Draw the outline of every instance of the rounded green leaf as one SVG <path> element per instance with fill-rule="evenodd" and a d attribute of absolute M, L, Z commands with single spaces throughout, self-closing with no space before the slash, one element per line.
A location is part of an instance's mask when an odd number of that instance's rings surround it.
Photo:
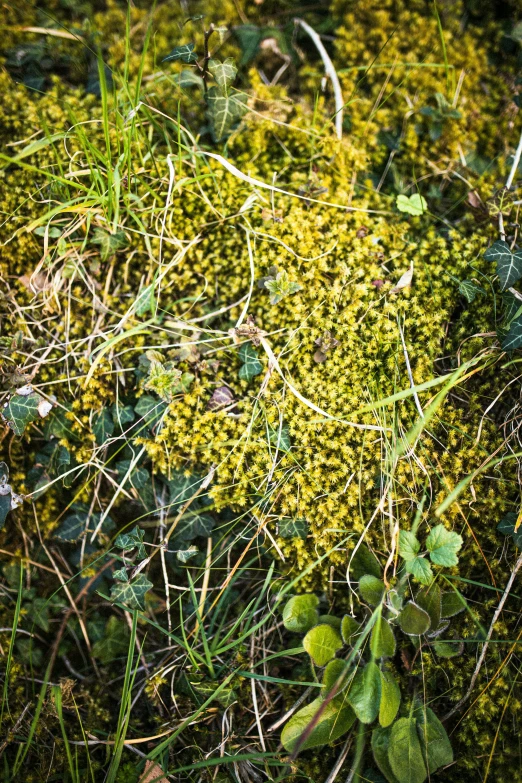
<path fill-rule="evenodd" d="M 436 770 L 453 762 L 453 752 L 449 738 L 442 724 L 430 708 L 422 707 L 415 711 L 415 716 L 417 723 L 417 730 L 423 752 L 425 762 L 428 767 L 429 773 L 434 773 Z"/>
<path fill-rule="evenodd" d="M 381 577 L 382 571 L 379 562 L 375 556 L 365 544 L 361 544 L 355 552 L 349 563 L 349 577 L 355 581 L 359 581 L 364 574 L 369 574 L 377 578 Z"/>
<path fill-rule="evenodd" d="M 424 783 L 427 777 L 427 773 L 420 742 L 416 729 L 416 722 L 414 718 L 401 718 L 394 723 L 391 729 L 389 741 L 388 757 L 392 771 L 399 783 Z"/>
<path fill-rule="evenodd" d="M 390 625 L 386 619 L 379 617 L 376 622 L 372 630 L 370 645 L 372 655 L 376 658 L 387 657 L 391 657 L 395 654 L 396 644 L 394 635 Z"/>
<path fill-rule="evenodd" d="M 399 616 L 399 624 L 404 633 L 415 636 L 425 634 L 430 627 L 430 618 L 427 612 L 419 606 L 410 600 L 402 610 Z"/>
<path fill-rule="evenodd" d="M 317 721 L 302 745 L 299 745 L 299 750 L 304 750 L 325 745 L 334 741 L 347 732 L 355 722 L 355 715 L 349 704 L 341 708 L 334 701 L 326 702 L 319 697 L 310 704 L 298 711 L 285 726 L 281 735 L 281 743 L 288 752 L 293 752 L 301 737 L 308 728 L 312 720 L 318 715 Z"/>
<path fill-rule="evenodd" d="M 461 536 L 453 531 L 448 531 L 441 523 L 432 529 L 426 541 L 426 546 L 430 554 L 430 559 L 434 564 L 448 567 L 457 565 L 458 561 L 457 553 L 462 546 L 463 540 Z"/>
<path fill-rule="evenodd" d="M 300 633 L 305 633 L 317 623 L 319 617 L 317 607 L 319 603 L 319 599 L 314 594 L 305 594 L 291 597 L 283 608 L 283 624 L 289 631 Z"/>
<path fill-rule="evenodd" d="M 350 668 L 346 661 L 339 659 L 333 659 L 326 665 L 323 676 L 323 693 L 325 697 L 335 688 L 335 694 L 333 698 L 338 698 L 339 694 L 346 689 L 350 681 L 348 674 Z"/>
<path fill-rule="evenodd" d="M 453 590 L 442 594 L 441 599 L 441 618 L 449 618 L 463 611 L 467 608 L 467 603 L 463 596 L 457 590 Z"/>
<path fill-rule="evenodd" d="M 339 632 L 341 632 L 341 627 L 342 623 L 341 618 L 331 615 L 325 614 L 327 615 L 320 615 L 318 622 L 321 623 L 325 623 L 330 625 Z"/>
<path fill-rule="evenodd" d="M 383 582 L 372 575 L 367 574 L 362 576 L 359 582 L 359 592 L 364 601 L 373 606 L 376 606 L 381 603 L 385 590 L 385 586 Z"/>
<path fill-rule="evenodd" d="M 353 677 L 348 694 L 348 700 L 352 707 L 358 719 L 363 723 L 368 724 L 373 722 L 376 718 L 379 712 L 381 697 L 381 676 L 379 667 L 373 661 L 369 661 L 363 669 L 359 668 Z"/>
<path fill-rule="evenodd" d="M 441 617 L 441 592 L 439 586 L 434 583 L 430 586 L 424 588 L 418 592 L 415 600 L 418 606 L 419 606 L 427 612 L 430 618 L 430 625 L 431 629 L 436 629 L 439 625 Z"/>
<path fill-rule="evenodd" d="M 352 617 L 348 615 L 345 615 L 342 620 L 341 625 L 341 631 L 342 637 L 344 642 L 349 645 L 353 645 L 356 641 L 355 636 L 359 633 L 360 629 L 360 624 Z"/>
<path fill-rule="evenodd" d="M 453 658 L 463 653 L 463 643 L 459 642 L 443 640 L 438 640 L 433 645 L 433 649 L 438 656 L 444 658 Z"/>
<path fill-rule="evenodd" d="M 372 733 L 371 745 L 374 758 L 376 764 L 389 783 L 399 783 L 391 768 L 388 756 L 391 730 L 390 726 L 386 728 L 376 727 Z"/>
<path fill-rule="evenodd" d="M 319 666 L 323 666 L 331 660 L 343 645 L 341 637 L 338 631 L 328 624 L 322 623 L 310 629 L 307 633 L 303 640 L 303 646 L 315 663 Z"/>

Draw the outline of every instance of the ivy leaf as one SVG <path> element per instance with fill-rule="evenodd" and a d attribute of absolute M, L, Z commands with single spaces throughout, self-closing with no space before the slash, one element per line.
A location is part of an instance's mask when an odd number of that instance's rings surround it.
<path fill-rule="evenodd" d="M 416 728 L 416 720 L 412 717 L 402 718 L 395 722 L 391 729 L 388 756 L 391 768 L 399 783 L 424 783 L 427 777 L 427 772 L 419 739 Z"/>
<path fill-rule="evenodd" d="M 399 616 L 399 624 L 404 633 L 408 635 L 417 636 L 426 633 L 430 627 L 430 618 L 427 612 L 412 601 L 409 601 L 402 610 Z"/>
<path fill-rule="evenodd" d="M 174 81 L 183 89 L 195 86 L 202 90 L 204 89 L 204 82 L 202 78 L 197 74 L 193 71 L 188 70 L 184 70 L 179 74 L 174 77 Z"/>
<path fill-rule="evenodd" d="M 414 533 L 404 530 L 400 530 L 399 537 L 399 552 L 406 562 L 413 560 L 416 558 L 420 549 L 420 543 Z"/>
<path fill-rule="evenodd" d="M 303 594 L 292 597 L 288 600 L 284 607 L 282 616 L 284 625 L 287 630 L 298 633 L 305 633 L 318 623 L 318 614 L 317 607 L 320 601 L 315 594 Z"/>
<path fill-rule="evenodd" d="M 123 550 L 131 550 L 137 547 L 137 555 L 139 560 L 143 560 L 147 557 L 146 550 L 143 544 L 144 536 L 144 531 L 137 526 L 135 526 L 132 531 L 118 535 L 115 541 L 115 546 Z"/>
<path fill-rule="evenodd" d="M 270 442 L 274 445 L 281 451 L 288 452 L 291 450 L 291 440 L 288 426 L 283 424 L 282 426 L 274 429 L 270 429 L 269 438 Z"/>
<path fill-rule="evenodd" d="M 206 513 L 203 513 L 199 510 L 190 509 L 181 519 L 176 530 L 175 539 L 177 541 L 188 542 L 200 536 L 208 538 L 213 530 L 215 523 L 213 517 Z"/>
<path fill-rule="evenodd" d="M 281 735 L 281 743 L 287 752 L 293 752 L 299 742 L 300 738 L 320 710 L 320 715 L 312 730 L 302 745 L 299 745 L 299 750 L 306 750 L 311 748 L 323 746 L 336 740 L 350 729 L 355 721 L 355 715 L 349 704 L 340 708 L 336 700 L 329 701 L 325 706 L 323 698 L 319 697 L 296 713 L 285 726 Z"/>
<path fill-rule="evenodd" d="M 208 64 L 208 69 L 214 78 L 217 84 L 223 92 L 227 91 L 229 85 L 232 84 L 236 77 L 237 73 L 237 68 L 233 59 L 228 57 L 225 61 L 221 62 L 212 58 Z"/>
<path fill-rule="evenodd" d="M 373 722 L 376 718 L 379 712 L 381 697 L 381 678 L 380 669 L 374 661 L 369 661 L 363 668 L 359 668 L 352 679 L 348 693 L 348 700 L 354 711 L 358 719 L 363 723 L 368 724 Z"/>
<path fill-rule="evenodd" d="M 190 545 L 187 549 L 183 550 L 178 550 L 176 554 L 177 559 L 184 564 L 188 562 L 192 557 L 196 555 L 199 551 L 198 547 L 194 545 Z"/>
<path fill-rule="evenodd" d="M 109 665 L 119 658 L 126 654 L 128 650 L 129 631 L 127 625 L 115 615 L 111 615 L 105 627 L 103 635 L 101 638 L 95 641 L 92 647 L 92 653 L 94 657 L 100 660 L 103 665 Z"/>
<path fill-rule="evenodd" d="M 465 297 L 468 303 L 472 303 L 478 294 L 485 293 L 484 289 L 482 287 L 470 280 L 464 280 L 459 283 L 459 291 L 461 295 Z"/>
<path fill-rule="evenodd" d="M 305 519 L 295 518 L 287 518 L 283 517 L 279 519 L 278 526 L 278 533 L 280 537 L 285 539 L 296 538 L 306 539 L 308 534 L 308 524 Z"/>
<path fill-rule="evenodd" d="M 218 88 L 213 87 L 208 90 L 207 96 L 208 112 L 212 130 L 213 138 L 217 142 L 224 138 L 231 130 L 236 123 L 241 119 L 248 110 L 247 102 L 248 98 L 247 94 L 235 91 L 226 95 L 221 94 Z"/>
<path fill-rule="evenodd" d="M 88 518 L 87 514 L 82 512 L 76 512 L 67 516 L 63 521 L 61 525 L 54 534 L 54 537 L 69 543 L 77 541 L 85 532 L 87 528 Z"/>
<path fill-rule="evenodd" d="M 48 415 L 52 408 L 52 404 L 48 402 L 39 394 L 33 391 L 31 386 L 27 385 L 19 389 L 13 394 L 5 405 L 2 411 L 2 417 L 17 436 L 23 435 L 26 427 L 32 422 L 39 418 L 43 418 Z"/>
<path fill-rule="evenodd" d="M 396 644 L 394 635 L 390 625 L 386 619 L 381 616 L 377 618 L 372 630 L 370 644 L 371 652 L 374 658 L 391 657 L 395 654 Z"/>
<path fill-rule="evenodd" d="M 105 260 L 122 248 L 128 244 L 125 233 L 122 230 L 111 233 L 99 227 L 95 231 L 92 243 L 100 245 L 100 253 L 102 260 Z"/>
<path fill-rule="evenodd" d="M 518 514 L 514 512 L 508 512 L 498 525 L 497 530 L 506 536 L 510 536 L 518 548 L 522 548 L 522 530 L 520 526 L 521 513 Z"/>
<path fill-rule="evenodd" d="M 317 666 L 323 666 L 334 657 L 336 653 L 343 645 L 340 634 L 329 624 L 323 623 L 310 629 L 307 633 L 303 640 L 303 646 Z"/>
<path fill-rule="evenodd" d="M 522 347 L 522 315 L 513 319 L 510 324 L 509 329 L 505 335 L 501 338 L 501 346 L 503 351 L 512 351 Z"/>
<path fill-rule="evenodd" d="M 124 582 L 128 582 L 129 580 L 126 568 L 120 568 L 122 569 L 115 570 L 113 573 L 113 579 L 119 581 Z"/>
<path fill-rule="evenodd" d="M 150 429 L 153 429 L 156 424 L 158 423 L 167 407 L 166 403 L 158 400 L 150 395 L 143 395 L 138 401 L 134 409 L 139 418 L 143 419 Z"/>
<path fill-rule="evenodd" d="M 128 480 L 135 489 L 139 489 L 145 486 L 150 480 L 150 472 L 145 468 L 135 465 L 129 476 Z M 131 460 L 122 460 L 116 464 L 116 469 L 122 480 L 127 473 L 132 463 Z"/>
<path fill-rule="evenodd" d="M 380 604 L 385 592 L 385 586 L 383 582 L 372 575 L 366 574 L 359 581 L 359 586 L 358 590 L 364 601 L 373 606 Z"/>
<path fill-rule="evenodd" d="M 496 271 L 503 291 L 512 286 L 522 275 L 522 252 L 519 251 L 513 252 L 507 242 L 500 240 L 496 240 L 484 254 L 485 261 L 496 261 Z"/>
<path fill-rule="evenodd" d="M 145 315 L 149 310 L 152 314 L 155 310 L 156 306 L 155 285 L 151 284 L 140 290 L 134 306 L 135 308 L 136 315 L 141 316 Z"/>
<path fill-rule="evenodd" d="M 112 407 L 112 415 L 114 423 L 120 425 L 121 429 L 126 424 L 131 423 L 135 420 L 136 416 L 135 412 L 132 405 L 124 405 L 115 403 Z"/>
<path fill-rule="evenodd" d="M 111 413 L 108 408 L 104 408 L 99 414 L 92 425 L 92 431 L 95 437 L 97 445 L 101 446 L 111 437 L 114 431 L 114 421 Z"/>
<path fill-rule="evenodd" d="M 400 689 L 391 672 L 385 671 L 381 671 L 381 698 L 379 710 L 379 722 L 382 727 L 386 727 L 392 724 L 398 712 L 401 700 L 401 694 Z"/>
<path fill-rule="evenodd" d="M 375 556 L 364 543 L 358 547 L 350 561 L 349 569 L 351 578 L 356 581 L 360 580 L 362 576 L 368 574 L 378 578 L 381 576 L 382 572 L 379 562 Z"/>
<path fill-rule="evenodd" d="M 119 582 L 111 588 L 110 598 L 113 603 L 120 603 L 132 610 L 134 609 L 145 610 L 144 599 L 145 595 L 154 585 L 147 579 L 145 575 L 140 573 L 136 577 L 132 582 Z"/>
<path fill-rule="evenodd" d="M 427 203 L 423 196 L 417 193 L 410 196 L 402 195 L 397 195 L 396 202 L 397 209 L 401 212 L 416 216 L 423 214 L 427 208 Z"/>
<path fill-rule="evenodd" d="M 164 62 L 177 61 L 179 60 L 188 64 L 197 62 L 197 55 L 194 50 L 196 46 L 192 43 L 189 44 L 179 45 L 173 48 L 171 52 L 162 60 Z"/>
<path fill-rule="evenodd" d="M 257 352 L 251 343 L 247 342 L 239 348 L 239 356 L 242 362 L 239 372 L 239 379 L 249 381 L 254 377 L 262 373 L 263 371 L 263 366 L 259 360 Z"/>
<path fill-rule="evenodd" d="M 514 318 L 522 315 L 522 304 L 520 300 L 510 292 L 506 291 L 502 296 L 503 313 L 502 320 L 503 324 L 508 327 Z"/>
<path fill-rule="evenodd" d="M 7 515 L 11 510 L 11 491 L 9 485 L 0 488 L 0 531 L 4 526 Z"/>
<path fill-rule="evenodd" d="M 432 529 L 426 541 L 426 546 L 430 554 L 430 559 L 434 564 L 448 567 L 457 565 L 458 562 L 457 553 L 462 546 L 463 540 L 461 536 L 453 531 L 448 531 L 441 523 Z"/>
<path fill-rule="evenodd" d="M 414 712 L 417 723 L 417 731 L 421 744 L 426 765 L 430 774 L 433 773 L 442 766 L 447 766 L 453 762 L 453 753 L 450 741 L 446 732 L 442 724 L 431 709 L 423 706 Z"/>

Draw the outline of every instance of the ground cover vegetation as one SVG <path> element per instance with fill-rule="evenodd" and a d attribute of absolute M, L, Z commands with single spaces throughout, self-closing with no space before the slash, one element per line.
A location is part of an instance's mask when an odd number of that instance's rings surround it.
<path fill-rule="evenodd" d="M 283 0 L 133 3 L 50 0 L 2 7 L 0 159 L 0 531 L 1 780 L 123 783 L 307 781 L 318 783 L 522 780 L 520 669 L 521 426 L 522 262 L 520 242 L 522 8 L 519 2 L 331 1 L 296 6 Z"/>

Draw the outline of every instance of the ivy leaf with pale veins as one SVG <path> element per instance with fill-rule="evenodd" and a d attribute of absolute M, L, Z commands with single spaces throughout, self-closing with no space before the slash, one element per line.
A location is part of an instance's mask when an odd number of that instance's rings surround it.
<path fill-rule="evenodd" d="M 513 252 L 508 243 L 503 240 L 498 240 L 483 254 L 486 261 L 496 261 L 496 269 L 499 279 L 502 291 L 506 290 L 522 277 L 522 251 L 517 251 Z"/>
<path fill-rule="evenodd" d="M 237 68 L 233 59 L 228 57 L 225 61 L 221 62 L 212 58 L 208 64 L 208 69 L 214 78 L 217 84 L 223 92 L 226 92 L 230 84 L 232 84 L 235 79 L 237 72 Z"/>
<path fill-rule="evenodd" d="M 426 546 L 430 554 L 430 559 L 434 564 L 448 567 L 457 565 L 458 562 L 457 553 L 462 546 L 463 540 L 461 536 L 453 531 L 448 531 L 441 523 L 432 529 L 426 541 Z"/>
<path fill-rule="evenodd" d="M 507 334 L 502 338 L 501 343 L 502 350 L 507 351 L 512 351 L 521 347 L 522 347 L 522 314 L 511 321 Z"/>
<path fill-rule="evenodd" d="M 39 418 L 43 418 L 52 410 L 52 405 L 45 400 L 42 396 L 32 390 L 31 386 L 25 386 L 15 392 L 4 406 L 2 412 L 2 416 L 12 431 L 18 436 L 22 436 L 27 425 Z"/>
<path fill-rule="evenodd" d="M 171 52 L 163 59 L 163 62 L 175 61 L 179 60 L 187 64 L 197 62 L 197 55 L 194 50 L 196 46 L 192 43 L 189 44 L 179 45 L 173 48 Z"/>
<path fill-rule="evenodd" d="M 221 94 L 218 88 L 212 87 L 207 94 L 208 111 L 214 139 L 217 142 L 221 140 L 230 132 L 232 128 L 248 110 L 247 102 L 248 98 L 247 94 L 242 92 L 232 92 L 226 95 Z"/>
<path fill-rule="evenodd" d="M 143 544 L 144 536 L 144 531 L 136 525 L 133 530 L 127 533 L 123 533 L 118 535 L 115 541 L 115 546 L 123 550 L 131 550 L 137 547 L 137 555 L 139 560 L 144 560 L 147 556 L 145 548 Z"/>
<path fill-rule="evenodd" d="M 93 424 L 92 431 L 95 436 L 96 442 L 101 447 L 112 435 L 114 431 L 114 421 L 110 411 L 108 408 L 104 408 L 99 414 Z"/>
<path fill-rule="evenodd" d="M 461 295 L 465 297 L 468 303 L 472 303 L 478 294 L 485 293 L 484 289 L 482 287 L 470 280 L 462 280 L 459 285 L 459 291 Z"/>
<path fill-rule="evenodd" d="M 146 593 L 153 587 L 153 583 L 148 580 L 144 574 L 138 574 L 132 582 L 119 582 L 112 587 L 110 597 L 112 602 L 122 604 L 131 610 L 136 609 L 144 611 L 145 607 L 144 598 Z"/>
<path fill-rule="evenodd" d="M 242 365 L 239 371 L 239 379 L 249 381 L 254 377 L 262 373 L 263 367 L 259 360 L 257 352 L 251 343 L 247 342 L 239 348 L 239 356 L 243 364 Z"/>

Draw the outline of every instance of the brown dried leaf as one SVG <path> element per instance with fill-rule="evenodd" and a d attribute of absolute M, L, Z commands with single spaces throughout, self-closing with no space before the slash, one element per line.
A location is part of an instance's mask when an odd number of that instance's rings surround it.
<path fill-rule="evenodd" d="M 139 778 L 139 783 L 169 783 L 163 772 L 163 771 L 159 765 L 153 761 L 147 759 L 143 775 Z"/>

